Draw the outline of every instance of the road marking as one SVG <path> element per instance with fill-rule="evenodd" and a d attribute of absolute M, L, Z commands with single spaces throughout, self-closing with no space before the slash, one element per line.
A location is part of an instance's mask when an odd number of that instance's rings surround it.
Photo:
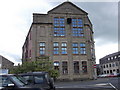
<path fill-rule="evenodd" d="M 116 90 L 118 90 L 115 86 L 110 83 L 109 84 Z"/>
<path fill-rule="evenodd" d="M 98 84 L 94 84 L 96 85 L 101 86 L 109 85 L 109 83 L 102 83 Z"/>

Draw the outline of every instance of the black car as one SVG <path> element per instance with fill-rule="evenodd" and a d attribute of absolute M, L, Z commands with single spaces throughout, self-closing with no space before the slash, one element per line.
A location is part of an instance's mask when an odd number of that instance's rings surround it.
<path fill-rule="evenodd" d="M 28 86 L 23 82 L 20 80 L 18 76 L 11 74 L 3 74 L 5 75 L 0 75 L 0 90 L 43 90 L 39 88 L 32 88 Z"/>
<path fill-rule="evenodd" d="M 117 77 L 120 77 L 120 73 L 119 74 L 118 72 Z"/>
<path fill-rule="evenodd" d="M 24 82 L 27 81 L 28 85 L 32 86 L 33 87 L 42 88 L 46 90 L 55 90 L 54 82 L 52 78 L 49 76 L 48 72 L 31 72 L 27 73 L 21 74 L 18 75 L 24 78 L 23 82 L 24 80 Z"/>

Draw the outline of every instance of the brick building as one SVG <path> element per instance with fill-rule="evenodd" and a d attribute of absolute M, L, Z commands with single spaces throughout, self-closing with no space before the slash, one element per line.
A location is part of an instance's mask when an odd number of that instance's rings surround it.
<path fill-rule="evenodd" d="M 59 5 L 51 10 L 46 14 L 42 14 L 34 13 L 33 16 L 33 21 L 32 23 L 29 31 L 22 49 L 23 49 L 22 56 L 22 62 L 24 62 L 36 60 L 36 57 L 43 56 L 50 56 L 50 60 L 54 61 L 53 62 L 54 68 L 58 70 L 60 72 L 60 76 L 59 79 L 72 79 L 70 80 L 77 79 L 94 79 L 96 76 L 96 70 L 93 66 L 96 64 L 95 57 L 94 42 L 93 33 L 92 24 L 88 17 L 88 13 L 83 10 L 71 2 L 63 2 L 63 3 Z"/>

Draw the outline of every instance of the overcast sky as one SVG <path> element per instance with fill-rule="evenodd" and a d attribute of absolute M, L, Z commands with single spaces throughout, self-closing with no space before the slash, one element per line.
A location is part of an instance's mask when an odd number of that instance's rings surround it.
<path fill-rule="evenodd" d="M 33 13 L 45 13 L 45 14 L 50 10 L 56 6 L 67 0 L 4 0 L 0 1 L 0 55 L 1 55 L 12 61 L 16 64 L 21 62 L 22 54 L 22 47 L 24 43 L 26 37 L 32 22 L 33 17 L 32 16 Z M 97 63 L 99 63 L 99 59 L 107 55 L 118 51 L 118 3 L 117 1 L 119 0 L 83 0 L 68 0 L 71 1 L 79 7 L 89 13 L 89 17 L 93 25 L 94 36 L 95 40 L 95 45 L 96 59 Z"/>

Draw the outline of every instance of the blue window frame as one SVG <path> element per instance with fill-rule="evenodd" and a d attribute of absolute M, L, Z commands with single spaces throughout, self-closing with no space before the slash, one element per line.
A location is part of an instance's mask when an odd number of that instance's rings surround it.
<path fill-rule="evenodd" d="M 78 47 L 78 43 L 73 43 L 72 46 L 74 47 Z"/>
<path fill-rule="evenodd" d="M 62 42 L 61 46 L 63 47 L 67 47 L 67 43 L 66 42 Z"/>
<path fill-rule="evenodd" d="M 78 49 L 78 43 L 73 43 L 72 45 L 73 49 L 72 47 L 73 51 L 73 54 L 79 54 Z"/>
<path fill-rule="evenodd" d="M 61 54 L 67 54 L 67 43 L 66 42 L 62 42 L 61 47 Z"/>
<path fill-rule="evenodd" d="M 78 49 L 78 47 L 73 47 L 73 54 L 79 54 Z"/>
<path fill-rule="evenodd" d="M 45 47 L 40 47 L 40 55 L 45 55 Z"/>
<path fill-rule="evenodd" d="M 45 55 L 45 42 L 40 42 L 39 45 L 39 54 L 41 55 Z"/>
<path fill-rule="evenodd" d="M 40 44 L 40 48 L 41 46 L 45 46 L 45 42 L 40 42 L 39 46 Z"/>
<path fill-rule="evenodd" d="M 57 47 L 58 48 L 54 48 L 53 54 L 59 54 L 59 48 Z"/>
<path fill-rule="evenodd" d="M 71 35 L 76 36 L 84 36 L 83 27 L 83 23 L 82 19 L 78 18 L 73 18 L 72 21 L 72 32 L 73 34 Z"/>
<path fill-rule="evenodd" d="M 80 43 L 80 47 L 85 47 L 87 45 L 84 43 Z"/>
<path fill-rule="evenodd" d="M 86 54 L 86 44 L 84 43 L 80 43 L 80 54 Z"/>
<path fill-rule="evenodd" d="M 80 54 L 86 54 L 86 48 L 85 47 L 81 47 L 80 50 Z"/>
<path fill-rule="evenodd" d="M 54 36 L 65 36 L 65 22 L 64 18 L 56 17 L 54 19 Z"/>
<path fill-rule="evenodd" d="M 59 43 L 58 42 L 54 42 L 53 45 L 53 54 L 59 54 Z"/>
<path fill-rule="evenodd" d="M 67 47 L 63 47 L 61 48 L 62 50 L 61 54 L 67 54 Z"/>
<path fill-rule="evenodd" d="M 53 45 L 54 47 L 58 47 L 59 45 L 59 43 L 58 42 L 54 42 Z"/>

